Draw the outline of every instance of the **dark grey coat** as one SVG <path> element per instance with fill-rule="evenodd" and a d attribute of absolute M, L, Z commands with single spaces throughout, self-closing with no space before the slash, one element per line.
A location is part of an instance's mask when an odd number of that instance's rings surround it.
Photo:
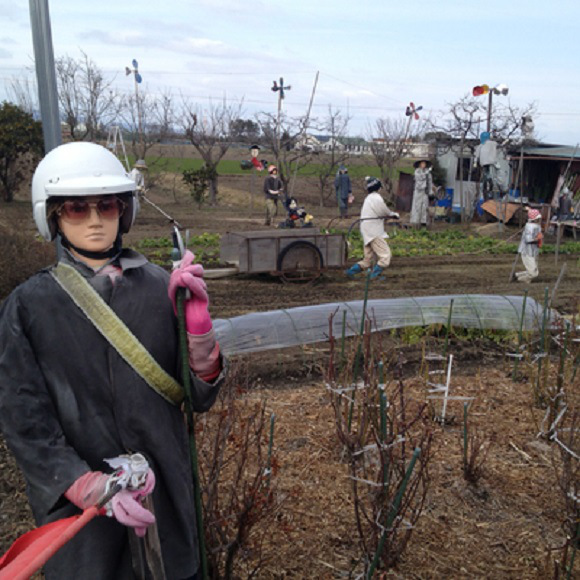
<path fill-rule="evenodd" d="M 80 476 L 89 470 L 111 471 L 102 460 L 130 452 L 142 452 L 157 475 L 153 497 L 163 555 L 168 579 L 188 578 L 199 568 L 188 444 L 181 411 L 152 390 L 121 358 L 53 279 L 48 269 L 39 272 L 12 292 L 0 308 L 0 428 L 25 477 L 30 504 L 39 525 L 78 513 L 78 509 L 64 498 L 63 493 Z M 167 295 L 168 273 L 135 252 L 124 250 L 119 261 L 124 275 L 112 284 L 108 276 L 94 276 L 94 272 L 65 253 L 64 260 L 74 264 L 167 372 L 179 380 L 179 355 L 176 318 Z M 132 578 L 127 529 L 111 518 L 99 517 L 90 523 L 51 560 L 46 570 L 47 578 L 70 579 Z M 213 403 L 223 380 L 222 375 L 212 386 L 195 377 L 193 384 L 196 411 L 206 411 Z"/>

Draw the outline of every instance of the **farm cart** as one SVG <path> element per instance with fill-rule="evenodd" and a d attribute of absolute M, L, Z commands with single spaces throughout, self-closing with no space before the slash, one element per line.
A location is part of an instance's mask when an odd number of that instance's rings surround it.
<path fill-rule="evenodd" d="M 316 228 L 302 228 L 293 230 L 273 230 L 238 232 L 229 232 L 222 236 L 220 247 L 220 261 L 235 266 L 239 273 L 270 273 L 279 277 L 285 282 L 310 282 L 319 277 L 323 271 L 329 268 L 339 268 L 345 266 L 347 255 L 347 244 L 343 234 L 323 234 Z"/>

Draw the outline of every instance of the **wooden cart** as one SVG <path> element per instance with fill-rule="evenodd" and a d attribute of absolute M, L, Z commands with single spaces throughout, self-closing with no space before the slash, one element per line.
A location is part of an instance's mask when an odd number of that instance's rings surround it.
<path fill-rule="evenodd" d="M 220 261 L 235 266 L 240 273 L 270 273 L 279 277 L 286 282 L 309 282 L 319 277 L 324 270 L 331 268 L 340 268 L 345 266 L 347 257 L 347 244 L 343 234 L 323 234 L 316 228 L 299 228 L 295 229 L 269 230 L 241 232 L 229 232 L 222 236 L 220 247 Z"/>

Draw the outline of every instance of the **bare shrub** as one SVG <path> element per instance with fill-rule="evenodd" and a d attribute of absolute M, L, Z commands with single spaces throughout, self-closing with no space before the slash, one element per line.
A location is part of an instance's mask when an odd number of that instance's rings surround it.
<path fill-rule="evenodd" d="M 267 557 L 264 546 L 269 524 L 273 521 L 277 508 L 276 483 L 277 465 L 275 457 L 271 455 L 270 419 L 265 412 L 265 401 L 253 402 L 242 398 L 247 389 L 248 372 L 246 368 L 238 364 L 231 366 L 230 374 L 212 410 L 199 418 L 196 426 L 198 452 L 200 460 L 200 477 L 203 495 L 204 517 L 208 563 L 211 578 L 221 578 L 252 577 L 257 573 Z"/>
<path fill-rule="evenodd" d="M 354 524 L 358 534 L 361 556 L 358 566 L 364 568 L 365 573 L 371 575 L 376 568 L 384 570 L 395 567 L 406 548 L 414 528 L 422 512 L 429 484 L 428 464 L 431 458 L 431 431 L 425 405 L 408 399 L 402 377 L 402 358 L 397 364 L 397 380 L 387 384 L 383 377 L 382 348 L 374 348 L 368 323 L 364 337 L 359 337 L 345 363 L 335 369 L 334 360 L 341 360 L 341 353 L 336 353 L 336 341 L 331 339 L 329 368 L 327 373 L 330 398 L 334 409 L 337 434 L 346 455 L 352 487 L 354 508 Z"/>
<path fill-rule="evenodd" d="M 477 485 L 484 472 L 484 467 L 493 443 L 493 437 L 486 437 L 484 433 L 477 429 L 469 429 L 468 419 L 468 405 L 464 405 L 464 418 L 462 443 L 463 459 L 463 475 L 465 480 L 473 485 Z"/>
<path fill-rule="evenodd" d="M 4 298 L 18 285 L 23 282 L 40 269 L 47 266 L 55 261 L 55 254 L 54 245 L 37 241 L 28 234 L 10 231 L 0 226 L 0 301 Z"/>

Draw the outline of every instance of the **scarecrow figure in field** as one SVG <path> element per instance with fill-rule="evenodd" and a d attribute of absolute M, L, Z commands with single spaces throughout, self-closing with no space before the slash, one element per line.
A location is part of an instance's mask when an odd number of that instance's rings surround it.
<path fill-rule="evenodd" d="M 414 175 L 414 187 L 410 223 L 416 226 L 426 226 L 428 213 L 429 201 L 432 195 L 432 191 L 433 185 L 431 171 L 432 171 L 431 162 L 428 160 L 419 160 L 414 163 L 415 170 Z"/>
<path fill-rule="evenodd" d="M 371 267 L 373 259 L 377 259 L 375 265 L 370 275 L 370 279 L 375 279 L 382 275 L 383 269 L 389 266 L 391 259 L 391 251 L 385 239 L 389 237 L 384 228 L 384 219 L 391 217 L 399 219 L 399 214 L 390 210 L 379 192 L 382 187 L 381 181 L 373 177 L 366 177 L 365 184 L 367 193 L 361 210 L 360 229 L 363 240 L 364 248 L 363 259 L 345 271 L 346 275 L 351 278 Z"/>
<path fill-rule="evenodd" d="M 133 180 L 136 184 L 138 193 L 143 193 L 145 190 L 145 174 L 148 170 L 145 160 L 139 159 L 135 164 L 129 175 Z"/>
<path fill-rule="evenodd" d="M 348 173 L 348 169 L 342 164 L 341 164 L 336 175 L 334 183 L 338 205 L 340 214 L 340 218 L 348 218 L 348 204 L 351 203 L 352 193 L 351 181 Z"/>
<path fill-rule="evenodd" d="M 539 249 L 541 248 L 543 240 L 543 236 L 540 223 L 541 219 L 541 215 L 539 211 L 528 207 L 528 220 L 524 228 L 520 244 L 518 250 L 525 268 L 525 271 L 515 273 L 516 279 L 520 282 L 529 283 L 539 275 L 538 262 Z"/>
<path fill-rule="evenodd" d="M 270 165 L 268 168 L 268 177 L 265 179 L 263 189 L 265 195 L 266 205 L 266 212 L 265 225 L 271 225 L 272 218 L 278 215 L 278 202 L 281 198 L 283 194 L 283 182 L 278 176 L 278 168 L 274 165 Z"/>
<path fill-rule="evenodd" d="M 255 144 L 250 147 L 251 160 L 250 161 L 252 165 L 255 169 L 259 171 L 263 171 L 265 167 L 265 163 L 257 159 L 260 151 L 259 145 Z"/>
<path fill-rule="evenodd" d="M 480 143 L 475 150 L 474 167 L 481 166 L 482 170 L 482 196 L 485 202 L 493 197 L 493 192 L 497 185 L 498 179 L 498 146 L 496 142 L 490 138 L 490 133 L 486 131 L 481 133 L 480 138 Z"/>
<path fill-rule="evenodd" d="M 0 429 L 26 479 L 28 499 L 38 526 L 73 516 L 96 504 L 117 480 L 111 477 L 111 467 L 119 478 L 131 468 L 131 477 L 107 505 L 107 517 L 95 517 L 48 561 L 43 572 L 48 580 L 76 580 L 82 578 L 134 579 L 132 557 L 144 549 L 143 537 L 159 539 L 166 578 L 194 578 L 200 565 L 188 435 L 181 406 L 183 397 L 181 353 L 178 339 L 175 297 L 180 286 L 189 289 L 185 312 L 194 411 L 207 411 L 216 399 L 226 371 L 214 333 L 202 268 L 188 251 L 171 275 L 133 250 L 122 248 L 122 234 L 129 232 L 138 212 L 137 186 L 114 154 L 96 143 L 76 142 L 59 146 L 48 153 L 36 169 L 32 182 L 33 215 L 40 234 L 48 241 L 55 239 L 61 248 L 58 263 L 37 273 L 10 293 L 0 308 Z M 152 512 L 141 504 L 145 497 L 152 507 Z"/>
<path fill-rule="evenodd" d="M 284 202 L 287 212 L 287 219 L 278 226 L 282 229 L 300 227 L 313 227 L 312 219 L 314 217 L 306 211 L 304 207 L 299 207 L 297 201 L 294 197 L 290 197 Z"/>

